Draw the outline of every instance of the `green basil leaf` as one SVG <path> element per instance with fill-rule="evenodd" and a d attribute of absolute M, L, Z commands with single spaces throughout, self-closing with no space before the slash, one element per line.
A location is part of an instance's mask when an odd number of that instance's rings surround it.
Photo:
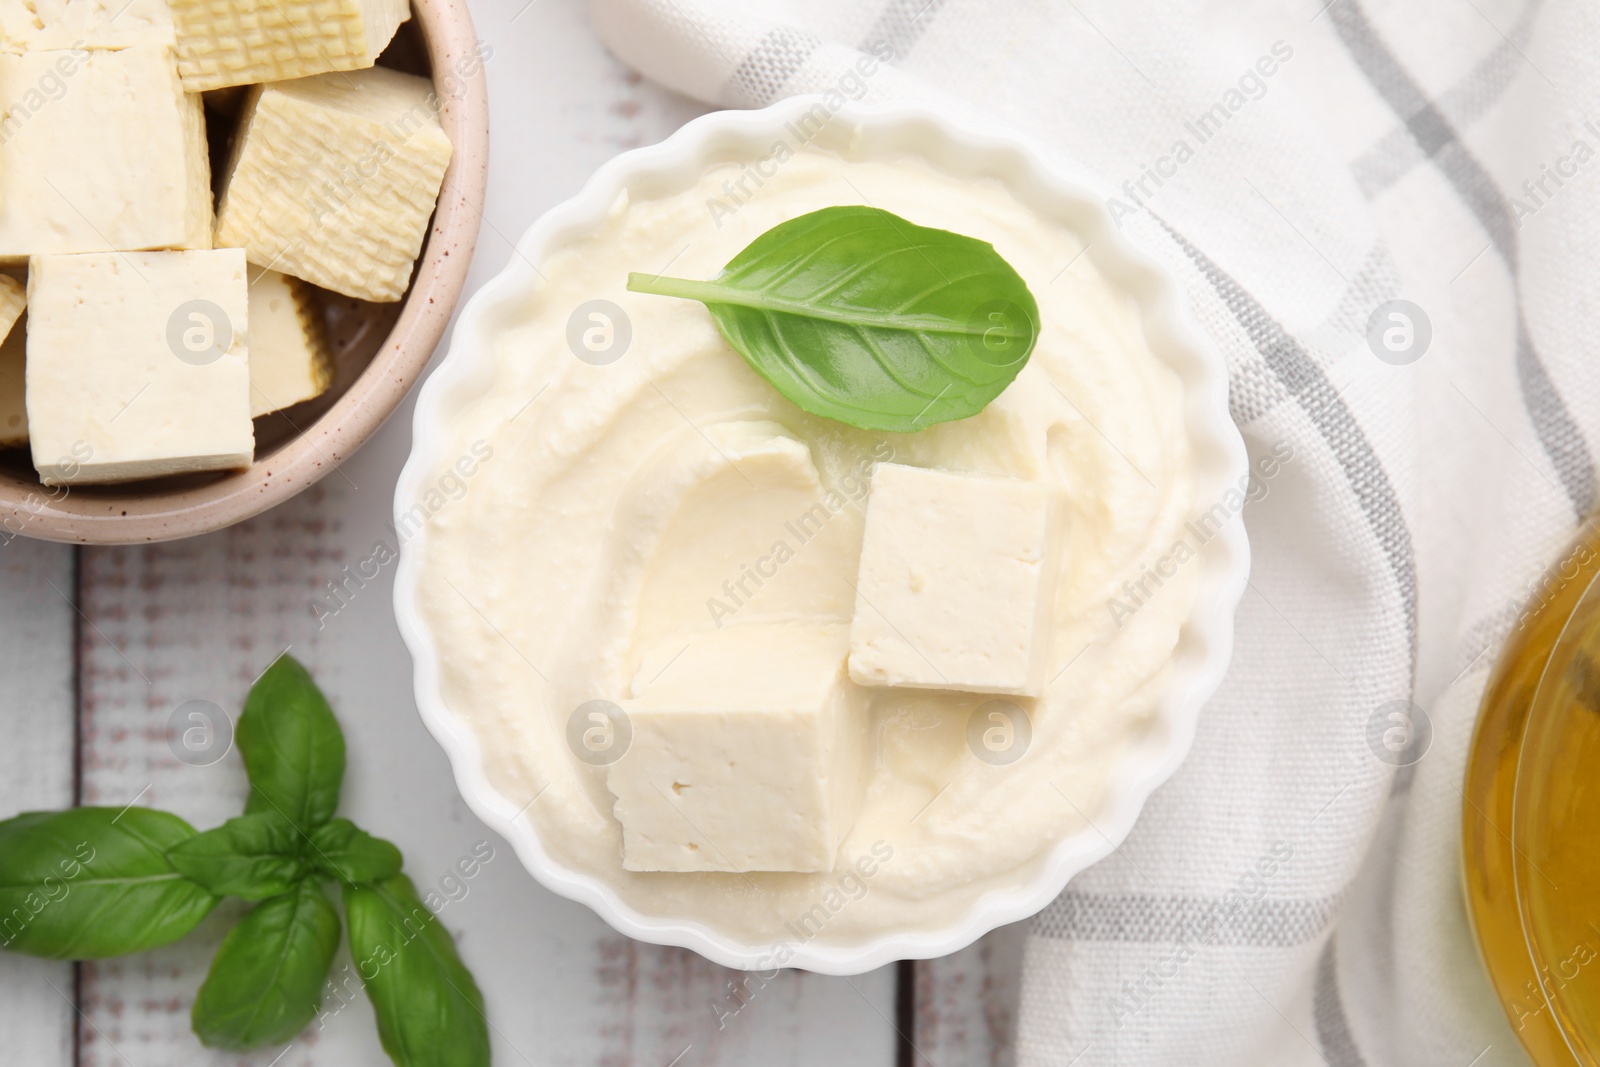
<path fill-rule="evenodd" d="M 351 952 L 375 1011 L 382 1046 L 398 1067 L 479 1067 L 490 1063 L 489 1036 L 481 993 L 457 953 L 451 935 L 419 899 L 409 878 L 399 875 L 380 883 L 347 885 L 344 894 Z"/>
<path fill-rule="evenodd" d="M 191 826 L 175 815 L 140 807 L 122 809 L 85 807 L 59 812 L 26 813 L 0 823 L 0 947 L 31 955 L 65 959 L 100 959 L 144 951 L 174 942 L 194 928 L 215 906 L 217 898 L 178 872 L 166 859 L 166 851 L 196 834 Z"/>
<path fill-rule="evenodd" d="M 722 335 L 779 393 L 808 412 L 871 430 L 914 432 L 932 424 L 975 416 L 1010 384 L 1028 360 L 1040 329 L 1037 303 L 1023 280 L 988 242 L 947 231 L 921 227 L 881 209 L 841 205 L 816 211 L 773 227 L 738 254 L 713 281 L 694 281 L 636 273 L 628 277 L 629 290 L 698 300 L 706 304 Z"/>
<path fill-rule="evenodd" d="M 308 871 L 300 853 L 300 835 L 285 816 L 272 811 L 230 819 L 220 827 L 199 834 L 168 850 L 167 858 L 178 871 L 218 896 L 232 895 L 247 900 L 260 900 L 289 892 Z"/>
<path fill-rule="evenodd" d="M 402 856 L 396 845 L 368 834 L 346 819 L 336 818 L 314 832 L 309 839 L 308 857 L 318 870 L 330 877 L 345 883 L 358 882 L 379 882 L 399 874 L 402 866 Z"/>
<path fill-rule="evenodd" d="M 243 1051 L 289 1041 L 311 1021 L 321 1004 L 322 992 L 339 941 L 340 925 L 336 909 L 315 881 L 300 882 L 288 893 L 268 899 L 248 912 L 224 939 L 194 1002 L 191 1019 L 193 1031 L 207 1047 Z"/>
<path fill-rule="evenodd" d="M 345 741 L 331 707 L 304 667 L 286 654 L 269 667 L 251 689 L 236 727 L 236 741 L 249 775 L 251 790 L 245 813 L 278 812 L 306 834 L 335 816 L 345 764 Z"/>

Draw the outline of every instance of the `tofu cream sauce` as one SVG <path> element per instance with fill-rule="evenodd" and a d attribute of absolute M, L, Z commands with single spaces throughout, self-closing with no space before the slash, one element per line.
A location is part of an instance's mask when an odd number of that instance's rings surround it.
<path fill-rule="evenodd" d="M 450 400 L 451 460 L 430 480 L 445 492 L 423 539 L 418 603 L 437 640 L 444 702 L 477 732 L 492 783 L 519 805 L 554 860 L 602 881 L 639 913 L 700 922 L 760 950 L 751 967 L 778 966 L 799 941 L 850 942 L 883 932 L 940 928 L 958 920 L 981 895 L 1020 886 L 1055 844 L 1096 818 L 1125 752 L 1151 724 L 1199 569 L 1191 532 L 1192 462 L 1179 379 L 1147 346 L 1133 298 L 1099 274 L 1076 234 L 1023 205 L 998 181 L 951 178 L 918 161 L 855 162 L 808 148 L 783 161 L 748 201 L 730 211 L 724 190 L 743 168 L 722 164 L 679 195 L 618 201 L 600 231 L 571 238 L 543 260 L 515 318 L 493 338 L 493 380 Z M 1015 698 L 1032 727 L 1025 754 L 1010 763 L 979 757 L 968 723 L 988 695 L 903 689 L 873 690 L 868 775 L 861 810 L 827 874 L 627 872 L 604 765 L 574 748 L 573 714 L 591 701 L 619 702 L 698 635 L 765 617 L 850 621 L 872 469 L 882 461 L 1056 482 L 1069 502 L 1062 561 L 1052 589 L 1049 686 L 1041 699 Z M 706 279 L 773 225 L 822 207 L 866 202 L 916 222 L 990 241 L 1026 281 L 1039 304 L 1043 328 L 1029 364 L 981 415 L 907 435 L 865 431 L 805 414 L 779 395 L 722 339 L 701 303 L 626 291 L 630 270 Z M 772 422 L 807 445 L 825 491 L 815 502 L 743 485 L 731 473 L 663 531 L 641 498 L 670 483 L 672 462 L 718 466 L 714 426 Z"/>

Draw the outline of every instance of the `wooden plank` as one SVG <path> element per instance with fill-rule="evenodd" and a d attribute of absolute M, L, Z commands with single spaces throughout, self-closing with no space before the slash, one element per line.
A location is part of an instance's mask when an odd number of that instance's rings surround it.
<path fill-rule="evenodd" d="M 71 807 L 75 799 L 74 754 L 76 706 L 74 686 L 74 612 L 68 601 L 74 590 L 74 551 L 71 547 L 16 538 L 8 541 L 0 530 L 0 680 L 0 720 L 6 724 L 6 743 L 0 746 L 0 819 L 25 811 Z M 0 957 L 0 1035 L 4 1035 L 6 1062 L 53 1067 L 72 1064 L 75 1014 L 70 1000 L 75 994 L 73 965 L 6 954 Z"/>
<path fill-rule="evenodd" d="M 1015 1030 L 1026 923 L 1018 923 L 996 930 L 963 951 L 941 959 L 920 961 L 913 965 L 914 1013 L 914 1062 L 925 1067 L 1011 1067 L 1015 1062 Z"/>
<path fill-rule="evenodd" d="M 279 509 L 248 525 L 205 538 L 157 546 L 81 549 L 80 603 L 87 620 L 80 649 L 82 795 L 84 804 L 119 805 L 134 803 L 175 811 L 202 830 L 240 812 L 247 788 L 242 764 L 231 744 L 231 724 L 253 679 L 286 646 L 311 632 L 306 583 L 321 571 L 336 575 L 339 565 L 327 557 L 329 523 L 319 513 L 327 491 L 315 487 L 293 507 Z M 201 1061 L 203 1051 L 189 1029 L 188 1010 L 214 950 L 242 907 L 230 901 L 178 945 L 126 959 L 81 964 L 80 989 L 87 1024 L 81 1036 L 81 1063 L 88 1065 L 135 1063 L 143 1067 Z M 311 1064 L 313 1047 L 330 1058 L 320 1062 L 373 1062 L 371 1032 L 357 1034 L 352 1010 L 331 1026 L 278 1061 L 283 1066 Z M 241 1061 L 268 1063 L 281 1049 Z M 323 668 L 313 648 L 306 660 L 313 669 Z M 208 714 L 214 732 L 204 733 Z"/>

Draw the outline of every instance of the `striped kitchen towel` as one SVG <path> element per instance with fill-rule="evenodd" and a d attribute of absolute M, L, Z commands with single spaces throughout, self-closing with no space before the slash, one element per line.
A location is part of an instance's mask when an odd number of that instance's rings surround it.
<path fill-rule="evenodd" d="M 1485 1066 L 1526 1062 L 1479 966 L 1458 884 L 1460 781 L 1477 704 L 1490 666 L 1532 583 L 1594 503 L 1600 424 L 1600 375 L 1592 352 L 1600 314 L 1600 26 L 1585 0 L 1161 0 L 591 0 L 596 25 L 612 51 L 645 74 L 707 102 L 742 108 L 816 90 L 874 99 L 920 97 L 1015 128 L 1106 181 L 1123 231 L 1181 273 L 1198 317 L 1230 361 L 1232 411 L 1256 461 L 1288 442 L 1294 457 L 1244 513 L 1255 560 L 1231 672 L 1202 718 L 1192 754 L 1115 855 L 1082 875 L 1028 929 L 1017 1051 L 1020 1064 L 1280 1064 Z M 1432 738 L 1419 760 L 1372 742 L 1394 711 L 1413 708 L 1416 736 Z M 893 58 L 868 78 L 854 72 L 866 53 Z"/>

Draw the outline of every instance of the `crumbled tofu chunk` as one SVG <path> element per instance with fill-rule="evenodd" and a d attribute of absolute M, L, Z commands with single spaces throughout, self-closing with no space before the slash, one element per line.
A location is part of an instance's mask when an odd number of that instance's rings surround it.
<path fill-rule="evenodd" d="M 23 284 L 9 275 L 0 274 L 0 448 L 17 447 L 26 443 L 28 438 L 24 398 L 25 318 L 26 295 Z"/>
<path fill-rule="evenodd" d="M 0 262 L 21 263 L 30 256 L 141 249 L 205 249 L 211 247 L 210 169 L 200 99 L 183 93 L 166 47 L 139 46 L 116 51 L 49 51 L 0 55 Z"/>
<path fill-rule="evenodd" d="M 223 87 L 282 81 L 333 71 L 349 71 L 372 67 L 401 24 L 410 17 L 409 0 L 169 0 L 176 29 L 178 69 L 186 89 L 194 93 Z"/>
<path fill-rule="evenodd" d="M 252 418 L 320 396 L 332 382 L 334 365 L 308 284 L 279 273 L 254 268 L 249 285 L 249 354 Z"/>
<path fill-rule="evenodd" d="M 176 45 L 173 24 L 167 0 L 0 0 L 0 50 L 15 53 L 73 49 L 114 50 L 150 44 L 170 50 Z"/>
<path fill-rule="evenodd" d="M 623 704 L 633 730 L 630 749 L 609 768 L 607 781 L 623 831 L 624 868 L 637 871 L 828 871 L 859 810 L 870 743 L 865 694 L 844 673 L 849 629 L 842 623 L 764 623 L 730 626 L 696 636 L 666 664 L 648 663 L 641 671 L 635 697 Z"/>
<path fill-rule="evenodd" d="M 26 406 L 34 462 L 45 485 L 126 481 L 185 471 L 248 467 L 254 448 L 249 402 L 247 266 L 241 249 L 209 251 L 117 253 L 35 257 L 29 262 Z"/>
<path fill-rule="evenodd" d="M 851 638 L 850 674 L 857 683 L 1035 696 L 1041 693 L 1062 510 L 1059 493 L 1041 482 L 931 470 L 886 463 L 876 468 L 869 500 Z"/>
<path fill-rule="evenodd" d="M 218 214 L 217 245 L 245 248 L 252 263 L 287 273 L 348 296 L 375 301 L 398 301 L 406 291 L 451 154 L 451 145 L 439 124 L 429 81 L 378 67 L 348 74 L 325 75 L 257 88 L 247 100 Z"/>

